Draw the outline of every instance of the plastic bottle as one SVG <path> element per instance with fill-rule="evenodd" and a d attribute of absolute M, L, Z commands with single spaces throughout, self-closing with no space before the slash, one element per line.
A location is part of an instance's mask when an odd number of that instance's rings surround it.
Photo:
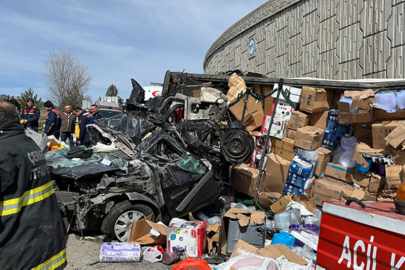
<path fill-rule="evenodd" d="M 221 218 L 217 216 L 213 216 L 213 217 L 208 218 L 207 221 L 209 225 L 214 225 L 215 223 L 219 223 L 217 224 L 221 225 Z"/>
<path fill-rule="evenodd" d="M 344 149 L 340 146 L 338 146 L 336 150 L 333 153 L 333 155 L 332 162 L 336 164 L 339 164 L 340 159 L 340 155 L 344 152 Z"/>
<path fill-rule="evenodd" d="M 172 263 L 180 260 L 180 256 L 179 256 L 178 252 L 168 252 L 164 254 L 163 255 L 163 260 L 162 258 L 163 263 L 167 265 L 172 264 Z"/>
<path fill-rule="evenodd" d="M 208 217 L 203 213 L 201 212 L 197 214 L 197 217 L 202 221 L 207 221 L 208 219 Z"/>
<path fill-rule="evenodd" d="M 405 108 L 405 90 L 401 90 L 396 93 L 397 101 L 397 108 L 401 110 L 404 110 Z"/>
<path fill-rule="evenodd" d="M 339 164 L 343 166 L 348 168 L 352 168 L 356 167 L 357 163 L 354 161 L 350 161 L 351 159 L 351 155 L 352 151 L 345 151 L 340 155 L 339 160 Z"/>
<path fill-rule="evenodd" d="M 290 212 L 290 224 L 294 224 L 299 225 L 301 224 L 301 214 L 299 209 L 292 209 Z"/>
<path fill-rule="evenodd" d="M 327 125 L 327 129 L 331 130 L 335 130 L 337 128 L 338 122 L 338 110 L 334 109 L 330 110 L 329 110 L 328 114 Z"/>
<path fill-rule="evenodd" d="M 375 96 L 375 103 L 373 103 L 377 105 L 379 104 L 383 105 L 385 107 L 392 109 L 396 109 L 397 103 L 397 91 L 379 91 L 381 92 L 377 92 Z"/>
<path fill-rule="evenodd" d="M 342 147 L 345 151 L 352 151 L 354 148 L 357 142 L 357 138 L 353 137 L 349 137 L 351 138 L 341 138 L 341 142 L 340 143 Z"/>

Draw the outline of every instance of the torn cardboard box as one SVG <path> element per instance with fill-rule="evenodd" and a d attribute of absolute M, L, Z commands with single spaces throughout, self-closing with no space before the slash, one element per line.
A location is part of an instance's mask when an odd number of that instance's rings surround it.
<path fill-rule="evenodd" d="M 402 166 L 394 166 L 396 165 L 388 167 L 388 166 L 385 167 L 386 181 L 388 189 L 391 189 L 396 190 L 402 182 L 401 183 L 401 178 L 400 176 L 402 172 Z"/>
<path fill-rule="evenodd" d="M 243 125 L 244 125 L 246 130 L 251 131 L 260 127 L 262 123 L 263 117 L 264 116 L 263 111 L 261 104 L 257 102 L 255 98 L 249 95 L 248 100 L 246 104 L 245 116 Z M 229 109 L 238 121 L 241 122 L 245 104 L 246 96 L 233 105 L 229 107 Z"/>
<path fill-rule="evenodd" d="M 387 146 L 387 142 L 385 140 L 386 137 L 395 129 L 403 123 L 405 123 L 405 121 L 382 121 L 384 122 L 373 123 L 372 126 L 372 134 L 373 148 L 378 149 L 383 149 Z"/>
<path fill-rule="evenodd" d="M 285 212 L 287 208 L 287 205 L 294 199 L 292 198 L 296 198 L 296 197 L 295 193 L 294 195 L 289 195 L 283 196 L 280 200 L 276 202 L 270 207 L 274 214 L 277 214 Z"/>
<path fill-rule="evenodd" d="M 372 124 L 370 123 L 356 123 L 354 129 L 354 135 L 352 136 L 356 137 L 358 142 L 362 142 L 367 144 L 369 145 L 373 145 L 372 132 Z"/>
<path fill-rule="evenodd" d="M 244 80 L 235 73 L 233 73 L 229 79 L 228 85 L 229 89 L 226 96 L 229 101 L 231 102 L 235 101 L 238 97 L 240 95 L 244 94 L 246 91 L 246 85 Z"/>
<path fill-rule="evenodd" d="M 359 173 L 355 168 L 354 173 L 354 175 L 352 179 L 353 183 L 354 183 L 362 187 L 368 187 L 370 183 L 370 178 L 371 178 L 369 174 L 363 174 Z"/>
<path fill-rule="evenodd" d="M 288 124 L 288 128 L 291 129 L 296 130 L 299 128 L 307 126 L 309 124 L 310 116 L 306 114 L 299 111 L 293 111 L 291 114 L 291 116 L 290 120 Z"/>
<path fill-rule="evenodd" d="M 249 244 L 242 240 L 239 240 L 236 245 L 233 253 L 231 254 L 230 259 L 237 256 L 243 255 L 247 253 L 253 253 L 265 257 L 271 258 L 275 260 L 280 257 L 283 256 L 290 262 L 300 265 L 305 265 L 309 263 L 303 259 L 291 250 L 285 245 L 279 244 L 274 245 L 270 245 L 264 248 L 259 249 Z"/>
<path fill-rule="evenodd" d="M 368 190 L 372 193 L 376 193 L 380 191 L 384 187 L 386 182 L 385 178 L 379 175 L 372 173 L 370 179 L 370 184 L 369 182 Z"/>
<path fill-rule="evenodd" d="M 330 109 L 330 105 L 332 97 L 332 95 L 327 93 L 326 89 L 320 88 L 307 87 L 306 86 L 302 88 L 302 92 L 300 100 L 300 110 L 306 112 L 310 113 L 326 111 Z"/>
<path fill-rule="evenodd" d="M 401 122 L 389 135 L 385 137 L 385 141 L 389 143 L 392 147 L 396 148 L 404 142 L 405 138 L 405 121 L 401 121 Z"/>
<path fill-rule="evenodd" d="M 163 225 L 155 223 L 151 221 L 152 215 L 151 215 L 143 219 L 133 222 L 130 235 L 130 243 L 137 243 L 143 245 L 152 245 L 150 244 L 161 245 L 166 243 L 167 228 Z"/>
<path fill-rule="evenodd" d="M 207 244 L 208 252 L 209 256 L 212 256 L 218 253 L 218 250 L 220 238 L 221 225 L 217 223 L 216 223 L 212 225 L 207 224 L 206 230 L 207 236 Z M 189 213 L 189 217 L 190 221 L 195 221 L 202 222 L 202 221 L 195 219 L 191 213 Z"/>
<path fill-rule="evenodd" d="M 284 186 L 287 180 L 289 169 L 291 165 L 291 161 L 284 158 L 273 153 L 271 153 L 267 156 L 266 173 L 260 184 L 259 189 L 260 192 L 265 191 L 283 193 Z"/>
<path fill-rule="evenodd" d="M 345 184 L 341 184 L 334 182 L 328 180 L 318 179 L 314 185 L 312 186 L 310 194 L 314 198 L 316 205 L 321 206 L 324 201 L 340 201 L 344 200 L 349 197 L 353 194 L 353 188 L 349 185 Z"/>
<path fill-rule="evenodd" d="M 290 129 L 288 129 L 287 134 L 287 138 L 294 140 L 295 140 L 296 135 L 297 131 Z"/>
<path fill-rule="evenodd" d="M 354 168 L 348 168 L 338 164 L 331 163 L 327 163 L 325 174 L 326 176 L 330 176 L 347 182 L 347 183 L 351 183 L 353 182 L 354 172 Z"/>
<path fill-rule="evenodd" d="M 327 128 L 328 112 L 329 111 L 322 111 L 324 112 L 320 112 L 311 114 L 310 121 L 310 126 L 314 126 L 322 129 L 326 129 Z"/>
<path fill-rule="evenodd" d="M 281 140 L 277 138 L 272 138 L 271 151 L 276 154 L 291 161 L 292 161 L 293 156 L 295 155 L 294 146 L 294 140 L 286 138 L 285 138 Z"/>
<path fill-rule="evenodd" d="M 338 115 L 339 123 L 343 124 L 358 123 L 368 123 L 372 122 L 373 116 L 373 110 L 372 105 L 375 101 L 375 92 L 371 89 L 363 91 L 344 91 L 344 99 L 341 99 L 338 103 Z"/>
<path fill-rule="evenodd" d="M 316 149 L 320 147 L 321 146 L 325 130 L 315 127 L 310 126 L 306 126 L 298 129 L 297 132 L 294 146 L 297 147 L 303 148 L 303 149 L 311 151 Z"/>
<path fill-rule="evenodd" d="M 249 165 L 245 164 L 242 163 L 234 167 L 233 175 L 231 181 L 231 185 L 237 190 L 252 197 L 256 196 L 255 195 L 256 188 L 258 179 L 258 170 L 253 168 L 249 167 Z M 231 173 L 231 168 L 233 167 L 230 167 L 230 175 Z"/>
<path fill-rule="evenodd" d="M 392 154 L 392 152 L 388 149 L 387 148 L 383 149 L 374 149 L 372 148 L 368 145 L 364 143 L 357 143 L 351 154 L 351 161 L 355 161 L 356 163 L 365 168 L 367 168 L 369 164 L 366 160 L 362 155 L 363 154 L 374 154 L 378 153 L 385 154 Z"/>
<path fill-rule="evenodd" d="M 283 196 L 281 193 L 275 192 L 270 193 L 268 192 L 260 192 L 258 195 L 257 201 L 258 205 L 264 209 L 265 209 L 269 210 L 271 206 L 272 205 L 279 199 Z"/>
<path fill-rule="evenodd" d="M 264 115 L 270 115 L 271 109 L 272 109 L 272 105 L 274 100 L 274 98 L 270 96 L 268 96 L 263 101 L 263 107 Z M 261 88 L 261 92 L 263 96 L 267 96 L 272 90 L 272 87 L 268 85 L 262 85 Z"/>
<path fill-rule="evenodd" d="M 332 151 L 322 147 L 320 147 L 316 149 L 315 152 L 318 153 L 318 163 L 315 170 L 315 174 L 319 176 L 323 175 L 326 169 L 326 166 L 329 161 L 330 163 L 330 161 L 332 157 Z"/>
<path fill-rule="evenodd" d="M 261 211 L 257 211 L 247 210 L 235 208 L 231 208 L 228 212 L 225 213 L 223 217 L 221 230 L 220 249 L 220 253 L 224 255 L 230 255 L 233 251 L 239 239 L 240 239 L 258 248 L 262 248 L 264 246 L 265 236 L 265 229 L 266 225 L 265 223 L 266 217 L 265 213 Z M 259 235 L 257 234 L 257 230 L 261 228 L 264 229 L 263 234 Z"/>

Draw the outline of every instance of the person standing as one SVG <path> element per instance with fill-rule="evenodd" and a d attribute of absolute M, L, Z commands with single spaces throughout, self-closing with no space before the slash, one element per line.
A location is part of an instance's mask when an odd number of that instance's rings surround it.
<path fill-rule="evenodd" d="M 45 132 L 47 136 L 55 136 L 55 138 L 59 139 L 60 135 L 61 119 L 61 115 L 54 107 L 52 102 L 48 100 L 48 101 L 44 102 L 44 106 L 45 108 L 48 112 L 47 117 L 45 123 L 44 134 Z"/>
<path fill-rule="evenodd" d="M 102 114 L 99 111 L 99 109 L 97 105 L 95 104 L 91 105 L 91 106 L 90 110 L 92 114 L 94 119 L 97 120 L 101 119 L 102 118 L 103 118 Z"/>
<path fill-rule="evenodd" d="M 21 110 L 20 105 L 16 99 L 15 100 L 14 96 L 12 96 L 10 102 L 11 103 L 18 109 L 19 112 Z"/>
<path fill-rule="evenodd" d="M 89 124 L 94 124 L 94 120 L 92 115 L 90 113 L 84 112 L 82 108 L 80 107 L 74 107 L 74 112 L 77 118 L 79 129 L 79 135 L 76 139 L 76 145 L 83 145 L 87 147 L 91 147 L 91 142 L 90 137 L 88 131 L 86 127 Z"/>
<path fill-rule="evenodd" d="M 74 146 L 73 136 L 75 129 L 75 121 L 76 117 L 74 113 L 72 112 L 72 108 L 70 105 L 66 105 L 68 106 L 65 106 L 65 112 L 61 114 L 61 130 L 60 128 L 61 136 L 61 140 L 66 143 L 66 139 L 69 139 L 69 143 L 70 147 Z"/>
<path fill-rule="evenodd" d="M 60 209 L 56 198 L 45 158 L 43 153 L 34 141 L 25 135 L 24 128 L 20 125 L 18 113 L 12 105 L 5 101 L 0 101 L 0 214 L 0 269 L 63 269 L 67 266 L 65 236 Z"/>
<path fill-rule="evenodd" d="M 32 129 L 37 132 L 38 132 L 38 121 L 40 117 L 40 112 L 39 108 L 34 105 L 34 101 L 32 98 L 28 98 L 27 101 L 27 106 L 23 109 L 21 114 L 20 117 L 21 122 L 24 126 L 24 128 L 30 127 Z"/>

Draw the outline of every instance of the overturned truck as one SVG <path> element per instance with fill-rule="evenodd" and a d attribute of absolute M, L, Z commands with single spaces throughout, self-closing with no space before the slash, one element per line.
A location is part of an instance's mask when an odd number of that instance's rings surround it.
<path fill-rule="evenodd" d="M 226 94 L 228 90 L 227 81 L 229 76 L 222 76 L 220 80 L 212 81 L 204 76 L 190 79 L 187 74 L 167 72 L 165 79 L 163 95 L 144 102 L 144 89 L 136 81 L 132 80 L 133 90 L 126 104 L 126 113 L 122 116 L 107 118 L 87 126 L 94 147 L 90 149 L 81 148 L 63 149 L 47 152 L 46 156 L 54 184 L 55 191 L 61 208 L 67 230 L 99 230 L 113 238 L 123 241 L 129 241 L 132 222 L 150 216 L 155 220 L 163 220 L 173 217 L 180 217 L 211 204 L 218 198 L 224 186 L 229 184 L 228 174 L 230 165 L 246 161 L 252 154 L 254 147 L 251 135 L 241 128 L 233 127 L 227 108 Z"/>

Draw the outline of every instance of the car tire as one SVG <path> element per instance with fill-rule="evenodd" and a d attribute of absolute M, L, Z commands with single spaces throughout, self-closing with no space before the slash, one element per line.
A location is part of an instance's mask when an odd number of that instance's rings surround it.
<path fill-rule="evenodd" d="M 132 222 L 145 218 L 152 215 L 152 222 L 156 219 L 153 210 L 148 206 L 144 204 L 137 204 L 126 200 L 115 205 L 104 219 L 102 227 L 102 231 L 108 234 L 111 238 L 116 239 L 122 242 L 129 242 L 129 237 L 131 230 L 132 226 Z"/>

